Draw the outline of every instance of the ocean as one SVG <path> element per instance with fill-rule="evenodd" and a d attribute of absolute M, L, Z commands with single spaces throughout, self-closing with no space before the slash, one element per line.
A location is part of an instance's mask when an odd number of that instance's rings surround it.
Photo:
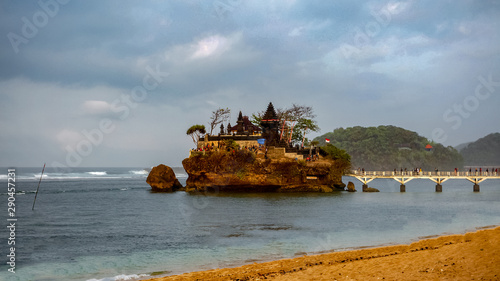
<path fill-rule="evenodd" d="M 443 192 L 435 193 L 435 183 L 429 180 L 413 180 L 406 184 L 406 193 L 399 193 L 399 183 L 389 179 L 376 179 L 368 185 L 379 189 L 380 193 L 361 193 L 361 183 L 355 179 L 345 177 L 344 182 L 352 181 L 359 191 L 354 193 L 340 192 L 325 194 L 309 193 L 287 194 L 263 193 L 232 193 L 188 194 L 184 192 L 168 193 L 153 193 L 145 181 L 149 168 L 76 168 L 69 171 L 59 171 L 47 168 L 43 177 L 34 210 L 31 209 L 42 168 L 15 168 L 16 195 L 7 194 L 7 167 L 1 174 L 0 207 L 3 225 L 0 229 L 0 249 L 3 261 L 0 265 L 0 280 L 134 280 L 148 278 L 152 273 L 173 274 L 207 269 L 237 266 L 250 263 L 300 256 L 307 254 L 354 249 L 359 247 L 407 243 L 432 236 L 473 231 L 479 228 L 500 224 L 500 180 L 487 180 L 481 183 L 481 192 L 473 192 L 473 184 L 465 180 L 448 180 L 443 185 Z M 8 200 L 15 197 L 15 273 L 9 272 L 10 247 L 8 238 L 13 236 L 9 227 Z M 187 177 L 183 168 L 173 168 L 183 185 Z"/>

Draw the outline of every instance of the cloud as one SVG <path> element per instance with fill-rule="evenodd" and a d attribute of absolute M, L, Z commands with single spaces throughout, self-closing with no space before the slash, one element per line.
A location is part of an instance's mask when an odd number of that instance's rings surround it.
<path fill-rule="evenodd" d="M 224 53 L 228 49 L 231 47 L 231 43 L 225 38 L 216 34 L 215 36 L 210 36 L 202 39 L 198 41 L 196 45 L 194 54 L 192 55 L 192 59 L 203 58 L 214 55 L 220 55 Z"/>
<path fill-rule="evenodd" d="M 82 136 L 81 133 L 72 130 L 64 129 L 60 131 L 55 135 L 55 138 L 60 145 L 61 149 L 63 149 L 69 146 L 69 147 L 74 148 L 78 142 L 82 140 Z"/>
<path fill-rule="evenodd" d="M 390 2 L 385 6 L 386 10 L 390 12 L 393 15 L 399 14 L 403 12 L 411 7 L 411 2 L 414 2 L 412 1 L 401 1 L 397 2 Z"/>
<path fill-rule="evenodd" d="M 331 20 L 325 20 L 321 22 L 319 22 L 313 21 L 301 26 L 293 28 L 288 34 L 288 36 L 295 37 L 303 35 L 303 33 L 313 32 L 321 30 L 323 30 L 331 25 Z"/>
<path fill-rule="evenodd" d="M 93 100 L 87 100 L 89 101 L 85 101 L 82 105 L 82 109 L 84 114 L 95 115 L 101 115 L 99 116 L 106 115 L 112 113 L 112 105 L 109 103 L 105 101 Z"/>
<path fill-rule="evenodd" d="M 293 103 L 312 105 L 324 132 L 341 126 L 397 123 L 430 137 L 431 127 L 443 122 L 443 112 L 474 92 L 478 75 L 492 74 L 494 81 L 500 80 L 500 5 L 494 1 L 352 1 L 348 0 L 332 1 L 227 1 L 233 6 L 220 18 L 211 2 L 195 1 L 88 1 L 72 1 L 61 7 L 59 13 L 15 54 L 8 40 L 0 40 L 0 126 L 2 133 L 0 150 L 5 166 L 13 156 L 21 163 L 36 163 L 50 158 L 65 159 L 64 145 L 75 145 L 84 130 L 89 131 L 99 128 L 100 120 L 110 119 L 116 127 L 81 165 L 132 165 L 166 160 L 178 166 L 192 144 L 184 133 L 191 124 L 206 123 L 213 109 L 229 106 L 235 114 L 240 110 L 247 115 L 264 110 L 270 100 L 278 107 L 286 107 Z M 496 128 L 490 121 L 498 119 L 497 96 L 493 96 L 466 120 L 462 129 L 450 133 L 450 143 L 472 140 L 487 129 L 473 124 L 491 124 L 488 133 Z M 32 18 L 33 13 L 40 9 L 36 2 L 12 1 L 0 6 L 0 33 L 21 32 L 23 17 Z M 138 103 L 126 104 L 136 86 L 142 86 L 152 72 L 170 73 Z"/>

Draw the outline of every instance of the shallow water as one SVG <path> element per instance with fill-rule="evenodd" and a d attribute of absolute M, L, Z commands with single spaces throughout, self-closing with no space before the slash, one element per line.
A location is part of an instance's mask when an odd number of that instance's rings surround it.
<path fill-rule="evenodd" d="M 183 192 L 171 193 L 152 193 L 145 181 L 148 171 L 141 168 L 79 168 L 70 172 L 48 171 L 42 182 L 36 204 L 35 211 L 31 211 L 40 169 L 17 168 L 16 219 L 16 274 L 9 274 L 5 263 L 0 264 L 0 277 L 7 280 L 86 280 L 91 279 L 116 280 L 118 276 L 126 278 L 163 270 L 172 274 L 197 270 L 232 266 L 333 250 L 343 250 L 366 246 L 406 243 L 428 236 L 461 232 L 500 223 L 500 180 L 488 180 L 481 183 L 481 192 L 474 193 L 470 182 L 463 180 L 450 180 L 444 183 L 442 193 L 434 193 L 435 185 L 431 180 L 413 180 L 407 184 L 405 193 L 399 193 L 399 182 L 387 179 L 376 179 L 369 185 L 380 189 L 381 193 L 341 192 L 325 194 L 223 193 L 198 194 L 190 195 Z M 0 193 L 0 202 L 4 202 L 3 222 L 7 225 L 7 193 Z M 174 169 L 183 185 L 187 177 L 182 169 Z M 359 191 L 362 185 L 353 178 L 344 178 L 345 183 L 351 180 Z M 7 253 L 7 239 L 0 243 L 1 253 Z M 9 237 L 6 227 L 0 229 L 1 237 Z M 5 184 L 7 178 L 0 178 Z"/>

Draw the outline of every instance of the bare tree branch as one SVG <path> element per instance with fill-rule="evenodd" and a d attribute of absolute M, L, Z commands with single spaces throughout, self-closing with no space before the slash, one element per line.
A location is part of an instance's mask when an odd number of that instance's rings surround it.
<path fill-rule="evenodd" d="M 220 124 L 228 120 L 230 116 L 230 109 L 228 108 L 224 109 L 220 108 L 212 112 L 212 116 L 211 116 L 209 124 L 210 126 L 210 134 L 212 135 L 214 129 Z"/>

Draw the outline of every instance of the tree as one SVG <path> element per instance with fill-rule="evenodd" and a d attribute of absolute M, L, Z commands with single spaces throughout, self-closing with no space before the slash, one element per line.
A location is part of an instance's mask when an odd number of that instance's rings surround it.
<path fill-rule="evenodd" d="M 218 108 L 218 109 L 212 112 L 212 116 L 211 116 L 209 124 L 210 126 L 210 135 L 212 135 L 214 129 L 220 124 L 228 120 L 230 116 L 230 110 L 229 108 L 223 109 L 222 108 Z"/>
<path fill-rule="evenodd" d="M 308 142 L 308 139 L 304 136 L 308 133 L 312 131 L 319 131 L 319 127 L 314 120 L 310 119 L 303 118 L 298 120 L 293 128 L 292 137 L 292 139 L 295 143 L 300 142 L 304 145 L 304 142 Z"/>
<path fill-rule="evenodd" d="M 236 150 L 240 147 L 239 146 L 233 139 L 228 139 L 224 141 L 225 148 L 229 151 L 230 150 Z"/>
<path fill-rule="evenodd" d="M 342 167 L 345 169 L 344 171 L 350 170 L 351 166 L 351 157 L 345 150 L 337 148 L 337 147 L 331 144 L 326 144 L 325 146 L 321 147 L 320 148 L 320 153 L 321 155 L 337 162 Z"/>
<path fill-rule="evenodd" d="M 196 146 L 197 144 L 199 139 L 202 135 L 206 133 L 204 125 L 193 125 L 187 130 L 186 134 L 191 136 Z"/>

